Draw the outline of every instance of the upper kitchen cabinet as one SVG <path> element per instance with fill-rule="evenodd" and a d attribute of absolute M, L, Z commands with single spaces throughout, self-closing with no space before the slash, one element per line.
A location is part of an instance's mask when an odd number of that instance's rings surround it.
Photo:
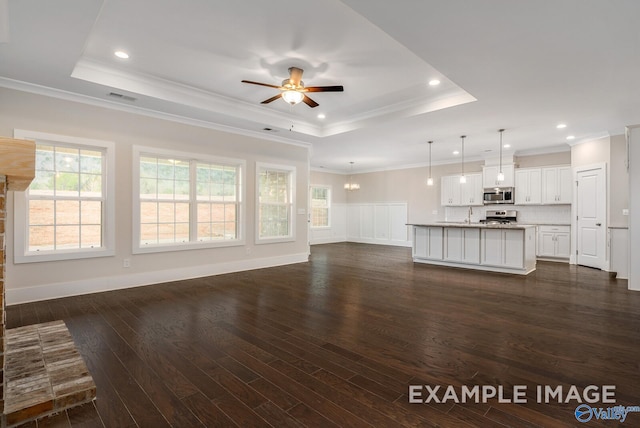
<path fill-rule="evenodd" d="M 541 168 L 528 168 L 526 169 L 517 169 L 515 172 L 515 204 L 519 205 L 536 204 L 542 204 L 542 189 Z"/>
<path fill-rule="evenodd" d="M 461 196 L 461 192 L 459 180 L 460 180 L 460 176 L 443 176 L 441 180 L 441 206 L 456 206 L 460 205 Z"/>
<path fill-rule="evenodd" d="M 460 183 L 460 175 L 448 176 L 442 177 L 441 186 L 441 206 L 479 206 L 483 205 L 483 193 L 482 174 L 477 173 L 475 174 L 466 174 L 467 183 Z"/>
<path fill-rule="evenodd" d="M 502 182 L 497 180 L 498 173 L 500 172 L 500 167 L 496 165 L 497 166 L 487 166 L 483 167 L 483 188 L 504 187 L 514 187 L 514 164 L 506 164 L 502 166 L 502 171 L 505 178 Z"/>
<path fill-rule="evenodd" d="M 467 182 L 463 184 L 460 184 L 461 188 L 461 205 L 468 206 L 479 206 L 483 205 L 483 179 L 482 174 L 470 174 L 466 175 Z"/>
<path fill-rule="evenodd" d="M 542 204 L 572 204 L 572 172 L 570 166 L 559 166 L 557 167 L 550 167 L 542 168 Z"/>

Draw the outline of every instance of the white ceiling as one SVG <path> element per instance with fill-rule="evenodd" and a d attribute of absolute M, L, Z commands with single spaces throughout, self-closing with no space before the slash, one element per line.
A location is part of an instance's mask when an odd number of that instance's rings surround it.
<path fill-rule="evenodd" d="M 637 27 L 640 5 L 638 0 L 482 0 L 395 0 L 325 0 L 245 0 L 238 2 L 191 0 L 0 0 L 0 86 L 21 88 L 185 121 L 313 145 L 311 166 L 347 172 L 351 160 L 357 172 L 421 164 L 429 160 L 426 141 L 433 140 L 433 163 L 460 161 L 451 152 L 460 147 L 460 134 L 466 134 L 465 153 L 467 160 L 498 156 L 498 128 L 505 128 L 504 141 L 512 146 L 505 154 L 524 154 L 568 150 L 566 136 L 575 134 L 574 142 L 622 133 L 625 125 L 640 123 L 640 32 Z M 264 106 L 259 102 L 278 93 L 275 89 L 241 83 L 243 79 L 279 85 L 292 65 L 303 69 L 306 86 L 344 85 L 344 93 L 311 93 L 320 106 L 314 109 L 302 104 L 291 107 L 280 100 Z M 130 59 L 121 61 L 112 54 L 117 49 L 128 51 Z M 129 101 L 108 96 L 110 91 L 136 98 Z M 435 88 L 426 84 L 435 77 L 443 82 Z M 555 129 L 558 122 L 569 125 L 563 130 Z"/>

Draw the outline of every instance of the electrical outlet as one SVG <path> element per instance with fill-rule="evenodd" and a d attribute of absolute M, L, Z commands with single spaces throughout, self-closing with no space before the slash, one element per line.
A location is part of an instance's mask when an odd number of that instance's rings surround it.
<path fill-rule="evenodd" d="M 622 215 L 627 216 L 629 215 L 629 210 L 627 209 L 623 209 L 622 211 Z"/>
<path fill-rule="evenodd" d="M 123 268 L 130 268 L 131 264 L 131 260 L 128 258 L 127 258 L 123 260 Z"/>
<path fill-rule="evenodd" d="M 432 215 L 437 215 L 438 214 L 438 210 L 433 210 L 432 213 Z"/>

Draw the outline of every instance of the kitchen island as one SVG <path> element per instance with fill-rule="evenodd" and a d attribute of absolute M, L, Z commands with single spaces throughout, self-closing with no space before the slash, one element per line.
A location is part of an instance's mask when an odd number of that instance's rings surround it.
<path fill-rule="evenodd" d="M 536 269 L 536 229 L 534 225 L 512 224 L 499 224 L 439 222 L 424 224 L 409 224 L 413 230 L 412 234 L 413 242 L 412 256 L 414 262 L 523 275 L 527 275 Z"/>

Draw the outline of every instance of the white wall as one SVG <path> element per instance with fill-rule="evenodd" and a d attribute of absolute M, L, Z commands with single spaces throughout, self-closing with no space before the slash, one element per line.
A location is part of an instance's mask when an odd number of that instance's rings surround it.
<path fill-rule="evenodd" d="M 13 264 L 13 234 L 8 232 L 7 249 L 7 300 L 8 304 L 120 288 L 294 262 L 306 261 L 308 256 L 308 228 L 306 217 L 308 202 L 309 174 L 308 147 L 289 145 L 257 138 L 229 133 L 88 105 L 0 88 L 0 135 L 11 136 L 16 128 L 71 136 L 114 141 L 116 149 L 116 230 L 115 257 L 21 264 Z M 245 159 L 247 163 L 245 217 L 246 245 L 231 247 L 132 255 L 132 148 L 134 144 L 218 156 Z M 255 245 L 255 164 L 259 161 L 296 166 L 296 225 L 294 242 Z M 13 198 L 11 194 L 8 203 L 8 231 L 12 231 L 13 217 Z M 123 268 L 124 258 L 131 259 L 131 268 Z"/>

